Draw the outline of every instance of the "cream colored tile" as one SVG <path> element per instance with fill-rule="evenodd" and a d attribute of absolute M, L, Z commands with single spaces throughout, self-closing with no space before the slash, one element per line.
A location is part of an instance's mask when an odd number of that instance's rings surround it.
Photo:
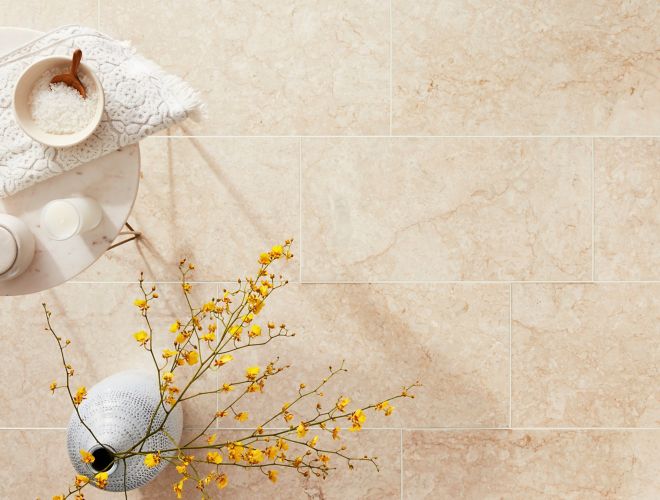
<path fill-rule="evenodd" d="M 92 0 L 0 0 L 0 26 L 7 26 L 27 28 L 44 31 L 49 31 L 62 25 L 73 24 L 80 24 L 97 29 L 98 19 L 98 0 Z"/>
<path fill-rule="evenodd" d="M 56 495 L 64 495 L 68 493 L 68 486 L 73 483 L 75 472 L 69 461 L 66 445 L 66 430 L 34 429 L 32 430 L 0 430 L 0 453 L 6 457 L 11 457 L 11 467 L 3 467 L 0 471 L 0 499 L 5 500 L 28 499 L 47 500 Z M 125 498 L 123 494 L 104 493 L 89 486 L 83 489 L 86 500 L 118 499 Z M 130 499 L 142 497 L 130 495 Z"/>
<path fill-rule="evenodd" d="M 596 280 L 660 280 L 660 139 L 596 139 L 595 144 L 596 256 Z"/>
<path fill-rule="evenodd" d="M 512 361 L 513 379 L 513 426 L 660 427 L 660 381 L 657 368 L 660 349 L 660 284 L 567 285 L 526 285 L 513 285 Z"/>
<path fill-rule="evenodd" d="M 65 391 L 61 390 L 52 395 L 47 387 L 54 380 L 64 383 L 64 373 L 58 348 L 50 333 L 44 331 L 45 321 L 41 305 L 44 301 L 53 313 L 52 322 L 57 334 L 72 341 L 66 351 L 67 359 L 73 366 L 76 373 L 71 383 L 74 390 L 82 384 L 89 388 L 102 379 L 119 371 L 138 368 L 153 369 L 152 360 L 148 353 L 137 346 L 131 334 L 146 327 L 132 301 L 140 296 L 136 284 L 67 284 L 48 292 L 22 297 L 3 298 L 0 304 L 0 321 L 4 326 L 0 334 L 0 350 L 7 354 L 7 362 L 3 364 L 0 397 L 3 402 L 0 412 L 0 427 L 65 427 L 73 409 Z M 183 318 L 187 309 L 178 285 L 159 285 L 161 299 L 150 309 L 159 352 L 172 338 L 166 327 L 177 317 Z M 189 401 L 184 407 L 185 426 L 207 425 L 216 409 L 216 398 L 212 396 Z M 195 285 L 195 301 L 208 300 L 217 294 L 216 285 Z M 216 388 L 216 374 L 209 374 L 209 378 L 200 382 L 201 390 Z"/>
<path fill-rule="evenodd" d="M 251 394 L 237 406 L 251 415 L 250 424 L 260 424 L 279 411 L 283 403 L 295 398 L 300 382 L 312 387 L 328 374 L 328 366 L 338 367 L 344 359 L 348 372 L 332 380 L 320 401 L 324 408 L 331 407 L 339 395 L 348 395 L 357 406 L 374 403 L 400 393 L 402 386 L 419 380 L 425 385 L 416 391 L 416 399 L 394 402 L 396 409 L 391 417 L 370 411 L 365 426 L 369 428 L 415 427 L 480 426 L 496 427 L 508 425 L 509 401 L 509 285 L 304 285 L 292 285 L 278 292 L 259 317 L 260 324 L 285 322 L 297 335 L 293 338 L 273 340 L 266 348 L 236 353 L 234 361 L 219 371 L 219 383 L 241 380 L 244 369 L 255 364 L 261 366 L 278 357 L 281 365 L 290 364 L 292 368 L 267 382 L 264 394 Z M 305 420 L 316 414 L 312 401 L 291 408 L 296 421 Z M 219 426 L 232 426 L 234 421 L 222 419 Z M 271 426 L 286 425 L 282 419 L 277 419 Z M 220 409 L 230 400 L 221 396 Z"/>
<path fill-rule="evenodd" d="M 657 470 L 660 466 L 657 450 L 660 445 L 660 431 L 574 431 L 568 432 L 546 431 L 415 431 L 404 433 L 404 461 L 403 498 L 416 500 L 446 498 L 485 499 L 576 499 L 585 500 L 609 498 L 624 499 L 656 499 L 660 486 Z"/>
<path fill-rule="evenodd" d="M 589 141 L 581 139 L 307 139 L 303 141 L 303 281 L 331 280 L 579 280 L 591 278 L 591 151 Z"/>
<path fill-rule="evenodd" d="M 659 29 L 657 3 L 652 0 L 633 2 L 578 2 L 563 0 L 534 4 L 489 1 L 425 0 L 416 2 L 393 0 L 393 129 L 395 134 L 477 135 L 517 134 L 658 134 L 660 130 L 660 94 L 657 58 Z"/>
<path fill-rule="evenodd" d="M 222 470 L 229 476 L 230 485 L 220 493 L 214 486 L 209 492 L 212 499 L 229 497 L 240 498 L 245 495 L 255 499 L 279 498 L 286 496 L 330 499 L 360 498 L 369 499 L 393 498 L 400 496 L 400 431 L 364 431 L 358 435 L 351 435 L 346 442 L 352 452 L 379 456 L 380 473 L 370 466 L 358 463 L 353 471 L 340 466 L 325 480 L 303 477 L 295 471 L 281 470 L 278 483 L 273 484 L 257 470 L 247 472 L 237 467 L 226 467 Z M 75 474 L 66 454 L 66 433 L 62 430 L 34 430 L 30 431 L 0 430 L 0 451 L 4 457 L 11 457 L 12 467 L 0 467 L 0 499 L 34 498 L 49 499 L 54 495 L 63 493 Z M 171 487 L 178 475 L 171 466 L 152 482 L 139 490 L 130 492 L 128 496 L 131 500 L 160 500 L 164 498 L 174 498 Z M 118 499 L 124 497 L 123 493 L 102 492 L 87 486 L 84 490 L 86 500 Z M 198 498 L 198 493 L 190 481 L 186 485 L 187 498 Z"/>
<path fill-rule="evenodd" d="M 199 266 L 194 278 L 198 280 L 232 280 L 253 270 L 259 253 L 290 237 L 299 238 L 299 141 L 295 139 L 210 139 L 157 137 L 142 142 L 142 177 L 137 202 L 129 219 L 144 235 L 138 243 L 131 243 L 108 252 L 87 271 L 78 277 L 79 281 L 134 281 L 142 270 L 147 278 L 160 281 L 175 281 L 179 279 L 177 264 L 182 257 L 187 257 Z M 292 261 L 287 270 L 289 279 L 298 279 L 298 263 Z"/>
<path fill-rule="evenodd" d="M 0 451 L 3 456 L 11 456 L 12 468 L 3 467 L 0 471 L 0 479 L 2 486 L 0 493 L 0 499 L 7 500 L 34 498 L 45 500 L 51 499 L 55 495 L 68 493 L 68 486 L 72 484 L 76 473 L 69 461 L 66 445 L 66 430 L 34 429 L 32 430 L 0 430 Z M 128 498 L 132 500 L 153 500 L 173 497 L 169 475 L 165 472 L 152 483 L 142 489 L 129 492 Z M 102 491 L 88 485 L 82 490 L 86 500 L 123 499 L 125 494 Z M 27 476 L 30 480 L 26 481 Z"/>
<path fill-rule="evenodd" d="M 130 0 L 102 2 L 101 15 L 102 29 L 119 38 L 132 40 L 139 50 L 171 71 L 180 75 L 200 90 L 208 106 L 208 119 L 199 125 L 189 124 L 190 130 L 177 132 L 213 135 L 368 134 L 389 133 L 389 8 L 387 2 L 375 0 L 343 0 L 335 2 L 293 0 L 273 1 L 220 2 L 209 0 L 179 2 L 141 1 L 139 10 Z M 164 30 L 173 35 L 163 36 Z"/>

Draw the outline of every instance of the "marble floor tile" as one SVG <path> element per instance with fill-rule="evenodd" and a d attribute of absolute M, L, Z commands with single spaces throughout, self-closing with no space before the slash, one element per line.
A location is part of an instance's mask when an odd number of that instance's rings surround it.
<path fill-rule="evenodd" d="M 311 388 L 328 374 L 328 366 L 337 368 L 343 360 L 348 372 L 337 376 L 325 389 L 325 396 L 319 400 L 324 407 L 332 406 L 340 394 L 350 397 L 357 406 L 376 402 L 401 393 L 401 387 L 419 380 L 424 386 L 415 390 L 416 399 L 392 402 L 397 408 L 392 416 L 384 417 L 381 413 L 369 412 L 365 428 L 431 427 L 498 427 L 508 425 L 509 403 L 509 286 L 496 284 L 430 285 L 318 285 L 302 284 L 279 290 L 260 315 L 259 322 L 286 323 L 297 336 L 273 341 L 261 351 L 255 349 L 235 357 L 234 361 L 219 371 L 219 383 L 237 381 L 247 366 L 256 365 L 262 366 L 279 356 L 279 365 L 292 365 L 288 370 L 269 381 L 263 394 L 252 394 L 241 402 L 239 409 L 252 415 L 247 425 L 259 425 L 279 411 L 283 403 L 295 398 L 300 382 Z M 315 414 L 313 400 L 292 410 L 296 419 L 304 420 Z M 270 426 L 286 425 L 280 418 Z M 222 409 L 225 400 L 222 396 L 219 404 Z"/>
<path fill-rule="evenodd" d="M 166 69 L 183 77 L 201 93 L 208 106 L 208 118 L 200 124 L 189 126 L 194 133 L 206 135 L 377 134 L 389 133 L 389 7 L 386 1 L 343 0 L 336 2 L 289 0 L 280 1 L 254 0 L 239 2 L 219 2 L 211 0 L 197 0 L 193 2 L 163 2 L 152 0 L 137 3 L 127 0 L 101 2 L 101 29 L 113 36 L 131 40 L 145 56 L 155 59 Z M 177 36 L 163 36 L 163 29 Z"/>
<path fill-rule="evenodd" d="M 591 142 L 583 139 L 357 139 L 304 139 L 302 161 L 303 281 L 436 280 L 582 280 L 591 278 Z"/>
<path fill-rule="evenodd" d="M 660 280 L 660 139 L 595 139 L 595 274 L 597 280 Z"/>
<path fill-rule="evenodd" d="M 419 1 L 393 0 L 393 130 L 396 135 L 532 135 L 595 134 L 645 135 L 660 133 L 660 90 L 658 86 L 657 43 L 660 31 L 656 1 L 652 0 L 633 2 L 577 2 L 566 0 L 534 4 L 505 2 L 450 0 L 425 0 Z"/>
<path fill-rule="evenodd" d="M 348 433 L 349 421 L 339 423 L 351 454 L 379 456 L 380 474 L 364 463 L 351 472 L 342 465 L 325 481 L 282 472 L 276 485 L 263 476 L 228 466 L 229 487 L 211 498 L 404 499 L 656 499 L 660 490 L 660 379 L 657 360 L 660 349 L 660 92 L 657 59 L 660 26 L 656 1 L 498 3 L 487 0 L 277 0 L 216 1 L 0 0 L 0 25 L 46 30 L 72 22 L 94 27 L 125 41 L 200 91 L 208 115 L 198 123 L 185 122 L 142 142 L 141 185 L 130 221 L 144 238 L 108 252 L 72 282 L 32 296 L 0 298 L 0 350 L 6 355 L 0 371 L 0 500 L 51 499 L 74 476 L 64 447 L 71 406 L 63 390 L 51 395 L 47 386 L 64 373 L 55 342 L 46 331 L 41 303 L 47 301 L 57 333 L 73 341 L 66 353 L 77 371 L 72 385 L 89 387 L 121 369 L 152 368 L 151 357 L 137 346 L 132 334 L 144 326 L 134 303 L 140 270 L 159 287 L 160 298 L 151 310 L 158 352 L 173 340 L 167 326 L 187 310 L 179 284 L 178 260 L 185 256 L 196 264 L 192 298 L 201 304 L 256 268 L 259 253 L 292 236 L 296 258 L 275 268 L 293 283 L 272 298 L 255 323 L 285 323 L 297 336 L 234 354 L 234 360 L 206 377 L 198 389 L 213 391 L 222 383 L 243 380 L 246 367 L 275 361 L 290 368 L 267 381 L 263 392 L 241 398 L 235 409 L 249 413 L 247 422 L 219 418 L 212 427 L 220 439 L 239 439 L 295 398 L 301 382 L 310 388 L 343 362 L 348 371 L 330 382 L 319 399 L 323 409 L 333 406 L 340 395 L 351 397 L 350 410 L 400 393 L 402 385 L 420 381 L 413 400 L 396 400 L 390 418 L 369 409 L 362 433 Z M 184 403 L 186 436 L 199 432 L 233 397 L 213 395 Z M 170 499 L 177 472 L 169 467 L 157 481 L 127 495 L 130 500 Z M 316 414 L 314 399 L 290 407 L 295 424 Z M 89 489 L 86 500 L 126 498 Z M 276 419 L 265 428 L 285 429 L 288 423 Z"/>
<path fill-rule="evenodd" d="M 240 498 L 263 499 L 278 498 L 300 492 L 301 498 L 321 498 L 329 500 L 350 498 L 379 499 L 400 497 L 400 431 L 365 430 L 358 434 L 353 434 L 346 440 L 349 450 L 361 455 L 378 456 L 379 473 L 370 464 L 358 463 L 352 471 L 339 463 L 328 479 L 306 478 L 294 471 L 280 471 L 278 483 L 273 484 L 257 470 L 247 472 L 237 467 L 224 468 L 230 482 L 226 489 L 219 491 L 214 487 L 209 492 L 212 498 Z M 0 455 L 11 458 L 14 468 L 0 468 L 0 500 L 13 500 L 25 498 L 37 498 L 48 500 L 54 495 L 66 492 L 66 487 L 73 479 L 75 473 L 65 453 L 66 434 L 64 430 L 37 429 L 33 430 L 0 430 Z M 172 491 L 172 485 L 179 476 L 173 468 L 169 467 L 155 480 L 139 490 L 128 492 L 129 500 L 161 500 L 165 498 L 176 498 Z M 84 490 L 86 500 L 124 499 L 123 493 L 102 492 L 87 486 Z M 188 481 L 186 489 L 193 489 L 192 484 Z M 16 469 L 22 471 L 20 475 L 15 474 Z"/>
<path fill-rule="evenodd" d="M 44 331 L 45 321 L 41 304 L 45 302 L 53 313 L 52 322 L 55 333 L 72 342 L 66 350 L 67 361 L 75 368 L 75 374 L 71 383 L 74 391 L 82 384 L 88 388 L 105 377 L 127 369 L 153 370 L 153 363 L 148 353 L 137 345 L 131 334 L 146 327 L 132 301 L 141 296 L 136 284 L 78 284 L 74 283 L 61 286 L 49 292 L 22 297 L 4 297 L 0 303 L 0 321 L 4 326 L 0 335 L 0 351 L 7 353 L 7 362 L 3 367 L 3 383 L 0 387 L 0 427 L 66 427 L 73 408 L 64 390 L 58 390 L 52 396 L 48 388 L 52 380 L 64 383 L 64 371 L 56 343 L 49 332 Z M 153 338 L 161 351 L 173 336 L 167 329 L 170 324 L 187 310 L 179 285 L 160 284 L 160 298 L 150 311 L 154 328 L 158 336 Z M 206 425 L 217 408 L 216 397 L 206 397 L 191 401 L 184 406 L 185 426 Z M 195 285 L 195 295 L 201 303 L 217 295 L 216 285 Z M 200 382 L 202 391 L 217 387 L 215 374 L 209 374 L 208 379 Z"/>
<path fill-rule="evenodd" d="M 178 260 L 185 257 L 198 265 L 194 279 L 205 281 L 216 280 L 232 280 L 254 270 L 259 253 L 288 238 L 299 239 L 299 139 L 228 139 L 155 137 L 142 142 L 142 176 L 137 200 L 129 221 L 144 234 L 142 239 L 110 251 L 85 272 L 77 277 L 76 281 L 135 281 L 140 271 L 144 271 L 146 278 L 161 281 L 178 281 Z M 298 268 L 289 270 L 290 279 L 298 279 Z M 298 261 L 292 261 L 290 267 L 298 266 Z"/>
<path fill-rule="evenodd" d="M 43 31 L 49 31 L 62 25 L 73 24 L 80 24 L 91 27 L 97 28 L 98 22 L 98 0 L 0 0 L 0 26 L 7 26 L 27 28 Z"/>
<path fill-rule="evenodd" d="M 660 427 L 660 376 L 658 372 L 658 354 L 660 350 L 660 284 L 520 284 L 514 284 L 512 302 L 512 414 L 514 426 L 605 427 Z"/>
<path fill-rule="evenodd" d="M 537 430 L 531 431 L 483 430 L 479 431 L 404 431 L 403 486 L 403 498 L 411 500 L 460 498 L 477 500 L 506 498 L 514 500 L 543 499 L 570 499 L 593 500 L 606 498 L 627 499 L 654 499 L 660 489 L 660 479 L 657 473 L 660 463 L 657 451 L 660 444 L 660 431 L 565 431 Z"/>

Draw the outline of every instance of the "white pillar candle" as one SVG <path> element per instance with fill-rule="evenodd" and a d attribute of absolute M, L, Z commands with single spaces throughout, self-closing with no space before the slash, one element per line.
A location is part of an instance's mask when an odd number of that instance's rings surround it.
<path fill-rule="evenodd" d="M 93 229 L 98 226 L 102 219 L 102 210 L 97 201 L 87 197 L 77 197 L 50 201 L 43 209 L 41 216 L 41 221 L 44 228 L 51 238 L 57 240 L 65 240 L 77 235 Z"/>
<path fill-rule="evenodd" d="M 6 229 L 0 226 L 0 275 L 10 270 L 16 260 L 17 254 L 17 244 L 12 234 Z"/>

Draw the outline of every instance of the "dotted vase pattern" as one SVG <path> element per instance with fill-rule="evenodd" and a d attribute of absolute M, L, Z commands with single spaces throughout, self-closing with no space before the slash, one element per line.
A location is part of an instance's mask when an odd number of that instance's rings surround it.
<path fill-rule="evenodd" d="M 187 118 L 199 119 L 202 105 L 196 92 L 179 78 L 164 71 L 154 63 L 138 55 L 129 43 L 117 41 L 93 29 L 79 26 L 65 26 L 52 31 L 0 58 L 0 198 L 6 197 L 46 179 L 129 145 Z M 90 137 L 80 144 L 65 148 L 55 148 L 38 143 L 25 134 L 15 120 L 12 107 L 14 86 L 21 73 L 31 64 L 45 57 L 55 55 L 70 57 L 76 47 L 83 50 L 83 61 L 95 72 L 102 84 L 106 101 L 105 110 L 100 125 Z"/>
<path fill-rule="evenodd" d="M 88 396 L 79 407 L 81 418 L 102 444 L 116 451 L 125 451 L 141 440 L 145 436 L 153 413 L 160 405 L 160 398 L 158 382 L 154 372 L 131 370 L 118 373 L 103 380 L 90 389 Z M 165 460 L 155 467 L 147 468 L 144 464 L 142 456 L 138 455 L 118 464 L 109 471 L 107 490 L 115 492 L 135 489 L 143 486 L 152 480 L 168 465 Z M 67 446 L 70 459 L 77 473 L 93 478 L 96 472 L 81 459 L 80 450 L 90 451 L 99 445 L 74 412 L 69 423 L 67 435 Z M 165 422 L 164 430 L 148 438 L 144 443 L 143 451 L 155 451 L 175 448 L 181 437 L 183 425 L 183 414 L 180 406 L 176 406 Z M 160 426 L 165 416 L 165 411 L 161 406 L 153 423 L 156 427 Z"/>

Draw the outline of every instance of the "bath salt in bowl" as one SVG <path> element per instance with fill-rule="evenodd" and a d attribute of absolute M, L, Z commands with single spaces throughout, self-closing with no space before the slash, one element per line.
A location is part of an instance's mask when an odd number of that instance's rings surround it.
<path fill-rule="evenodd" d="M 104 106 L 104 94 L 99 80 L 87 65 L 80 63 L 78 75 L 88 95 L 84 99 L 76 90 L 62 83 L 51 84 L 50 80 L 57 74 L 66 72 L 71 60 L 64 57 L 49 57 L 36 62 L 27 68 L 17 81 L 14 93 L 14 112 L 16 120 L 26 134 L 38 142 L 55 147 L 68 147 L 82 142 L 94 132 L 102 117 Z"/>
<path fill-rule="evenodd" d="M 80 79 L 87 92 L 87 96 L 83 98 L 77 90 L 63 83 L 50 84 L 51 79 L 56 75 L 67 71 L 66 67 L 49 69 L 36 81 L 28 98 L 31 116 L 38 127 L 46 132 L 59 135 L 74 134 L 84 129 L 94 120 L 97 108 L 98 94 L 94 81 L 86 75 L 80 75 Z"/>

